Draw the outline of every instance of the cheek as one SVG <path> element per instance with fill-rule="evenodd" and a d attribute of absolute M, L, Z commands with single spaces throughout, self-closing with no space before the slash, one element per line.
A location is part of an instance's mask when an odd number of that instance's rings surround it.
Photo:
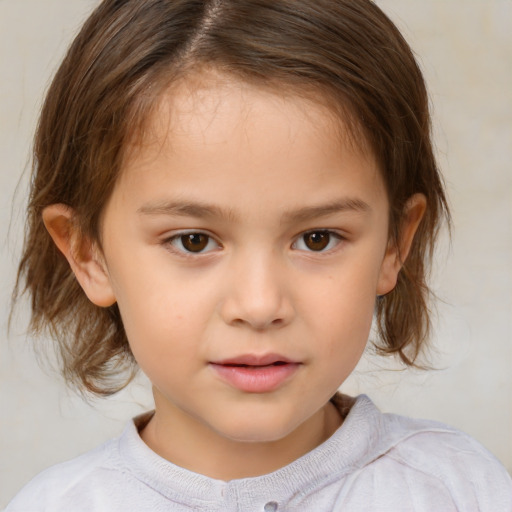
<path fill-rule="evenodd" d="M 309 312 L 309 320 L 312 324 L 312 330 L 317 331 L 325 342 L 318 344 L 318 349 L 326 359 L 347 360 L 358 359 L 366 344 L 370 330 L 374 312 L 377 272 L 368 272 L 368 267 L 364 265 L 354 266 L 349 270 L 341 271 L 325 280 L 322 285 L 312 282 L 310 300 L 304 306 Z"/>
<path fill-rule="evenodd" d="M 320 378 L 326 388 L 333 390 L 339 388 L 352 372 L 360 360 L 366 348 L 373 316 L 373 306 L 366 301 L 365 305 L 360 302 L 348 304 L 334 303 L 329 316 L 322 325 L 324 342 L 317 345 L 317 355 L 321 361 L 322 369 Z"/>
<path fill-rule="evenodd" d="M 190 282 L 182 282 L 177 278 L 164 275 L 155 276 L 148 272 L 143 276 L 132 276 L 129 280 L 120 275 L 116 281 L 124 283 L 124 286 L 115 286 L 118 304 L 129 343 L 134 356 L 140 366 L 147 374 L 146 367 L 155 365 L 162 361 L 184 362 L 192 359 L 197 352 L 197 343 L 202 339 L 214 307 L 214 299 L 208 287 L 195 288 Z"/>

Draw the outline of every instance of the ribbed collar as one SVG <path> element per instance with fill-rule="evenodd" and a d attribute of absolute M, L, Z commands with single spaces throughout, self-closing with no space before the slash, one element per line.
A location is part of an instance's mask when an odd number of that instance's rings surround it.
<path fill-rule="evenodd" d="M 338 394 L 333 400 L 345 420 L 342 425 L 330 438 L 313 450 L 286 466 L 276 471 L 262 476 L 228 481 L 217 480 L 186 470 L 164 459 L 151 450 L 139 436 L 137 426 L 148 420 L 147 415 L 136 418 L 128 424 L 118 441 L 118 457 L 124 471 L 130 472 L 138 479 L 172 501 L 214 510 L 228 501 L 257 503 L 272 500 L 284 504 L 295 498 L 306 495 L 313 489 L 339 479 L 367 464 L 396 442 L 396 434 L 390 437 L 388 429 L 382 420 L 383 416 L 367 396 L 362 395 L 354 399 Z"/>

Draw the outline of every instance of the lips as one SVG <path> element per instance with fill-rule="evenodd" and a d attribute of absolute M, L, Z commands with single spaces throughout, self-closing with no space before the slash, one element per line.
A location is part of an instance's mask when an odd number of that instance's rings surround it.
<path fill-rule="evenodd" d="M 295 363 L 290 359 L 278 354 L 267 354 L 263 355 L 245 354 L 247 355 L 242 355 L 232 358 L 215 362 L 212 364 L 216 364 L 228 366 L 247 366 L 258 367 L 279 364 Z"/>
<path fill-rule="evenodd" d="M 278 354 L 271 354 L 261 355 L 247 354 L 219 361 L 211 362 L 210 366 L 221 379 L 229 385 L 241 391 L 249 393 L 268 393 L 276 390 L 288 381 L 297 371 L 301 364 L 288 358 Z"/>

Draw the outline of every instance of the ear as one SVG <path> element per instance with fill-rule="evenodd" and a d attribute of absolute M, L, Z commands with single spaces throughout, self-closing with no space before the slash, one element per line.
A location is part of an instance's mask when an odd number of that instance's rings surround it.
<path fill-rule="evenodd" d="M 396 285 L 398 275 L 409 253 L 416 232 L 425 212 L 427 203 L 424 195 L 419 193 L 409 198 L 404 208 L 403 220 L 400 227 L 399 238 L 396 243 L 390 241 L 380 269 L 379 279 L 377 289 L 377 295 L 384 295 L 393 290 Z"/>
<path fill-rule="evenodd" d="M 66 258 L 77 280 L 91 302 L 102 307 L 108 307 L 116 302 L 102 253 L 96 243 L 82 236 L 74 219 L 74 210 L 64 204 L 54 204 L 45 208 L 42 215 L 45 226 L 56 245 Z"/>

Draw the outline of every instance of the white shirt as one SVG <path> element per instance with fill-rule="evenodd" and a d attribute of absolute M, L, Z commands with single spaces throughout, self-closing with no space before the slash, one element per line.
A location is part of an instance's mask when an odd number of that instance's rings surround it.
<path fill-rule="evenodd" d="M 121 436 L 82 456 L 46 470 L 29 483 L 7 507 L 6 512 L 107 512 L 148 511 L 269 512 L 380 511 L 384 512 L 417 511 L 469 511 L 512 512 L 512 480 L 500 463 L 478 443 L 467 435 L 442 424 L 381 413 L 367 396 L 359 396 L 351 408 L 346 397 L 337 397 L 336 404 L 344 415 L 350 410 L 343 424 L 327 441 L 294 462 L 270 474 L 225 482 L 194 473 L 170 463 L 149 449 L 138 435 L 137 420 L 130 422 Z"/>

